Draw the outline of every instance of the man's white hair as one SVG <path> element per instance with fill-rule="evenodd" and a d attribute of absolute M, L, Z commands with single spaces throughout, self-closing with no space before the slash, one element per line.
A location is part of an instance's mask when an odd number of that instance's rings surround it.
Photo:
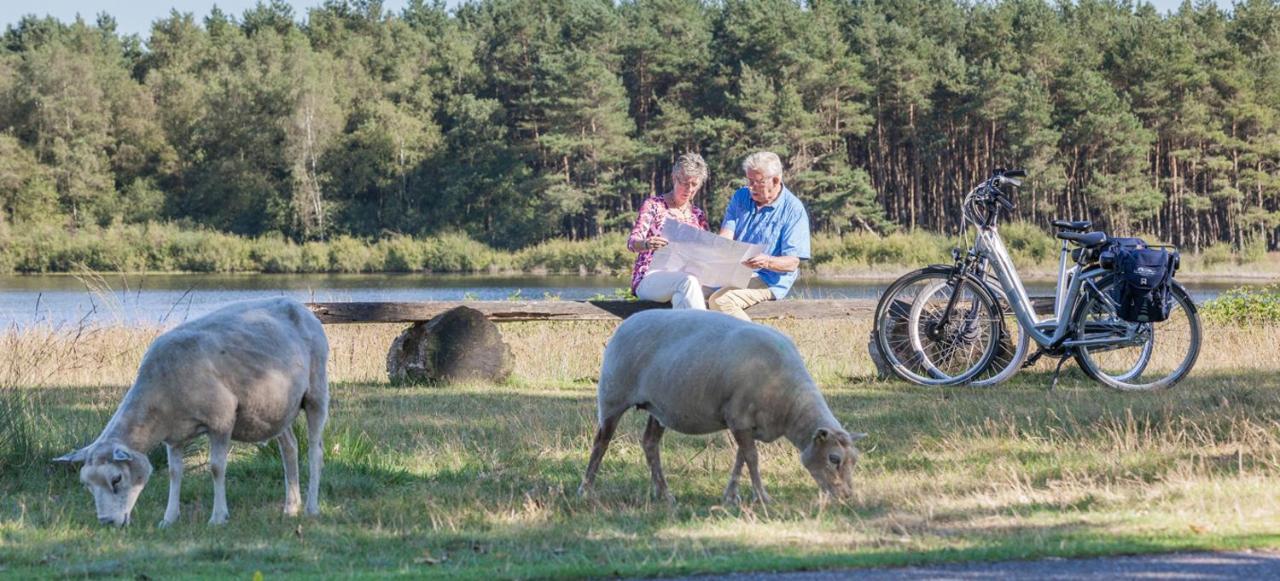
<path fill-rule="evenodd" d="M 777 154 L 769 151 L 761 151 L 750 155 L 743 161 L 742 168 L 744 173 L 752 171 L 758 171 L 762 173 L 767 177 L 781 176 L 783 170 L 781 160 Z"/>
<path fill-rule="evenodd" d="M 708 176 L 708 168 L 704 159 L 698 153 L 685 153 L 678 158 L 672 168 L 672 177 L 677 180 L 696 178 L 701 182 L 705 182 Z"/>

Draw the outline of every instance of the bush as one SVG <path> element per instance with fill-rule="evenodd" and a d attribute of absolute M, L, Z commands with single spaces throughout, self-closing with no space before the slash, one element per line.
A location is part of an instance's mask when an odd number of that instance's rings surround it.
<path fill-rule="evenodd" d="M 630 271 L 636 255 L 626 249 L 626 235 L 618 233 L 604 235 L 597 239 L 577 241 L 559 240 L 546 241 L 535 246 L 523 249 L 516 253 L 514 264 L 517 268 L 527 271 L 544 270 L 549 272 L 572 273 L 621 273 Z"/>
<path fill-rule="evenodd" d="M 491 248 L 462 234 L 453 233 L 425 240 L 423 264 L 426 269 L 435 272 L 473 272 L 493 268 L 501 268 L 496 252 Z"/>
<path fill-rule="evenodd" d="M 307 242 L 301 248 L 301 260 L 298 272 L 305 273 L 322 273 L 331 271 L 329 256 L 329 251 L 326 244 L 321 242 Z"/>
<path fill-rule="evenodd" d="M 1206 321 L 1223 324 L 1243 325 L 1254 324 L 1280 324 L 1280 285 L 1274 284 L 1262 287 L 1239 287 L 1228 291 L 1204 303 L 1200 308 L 1200 312 Z"/>
<path fill-rule="evenodd" d="M 264 237 L 254 240 L 251 256 L 259 271 L 266 273 L 298 273 L 301 269 L 303 260 L 301 247 L 282 238 Z"/>
<path fill-rule="evenodd" d="M 381 269 L 382 260 L 376 251 L 375 247 L 363 241 L 346 236 L 331 239 L 328 243 L 328 269 L 333 272 L 350 273 L 370 272 Z"/>
<path fill-rule="evenodd" d="M 1028 265 L 1054 264 L 1057 260 L 1061 244 L 1050 234 L 1031 223 L 1025 222 L 1013 222 L 1000 226 L 1000 233 L 1012 255 L 1018 263 Z"/>
<path fill-rule="evenodd" d="M 408 236 L 397 236 L 380 241 L 377 246 L 383 258 L 382 269 L 387 272 L 415 272 L 422 269 L 424 260 L 424 249 L 418 241 Z"/>
<path fill-rule="evenodd" d="M 1223 243 L 1218 243 L 1204 249 L 1200 254 L 1197 261 L 1202 268 L 1209 268 L 1220 265 L 1233 263 L 1234 261 L 1230 245 Z"/>

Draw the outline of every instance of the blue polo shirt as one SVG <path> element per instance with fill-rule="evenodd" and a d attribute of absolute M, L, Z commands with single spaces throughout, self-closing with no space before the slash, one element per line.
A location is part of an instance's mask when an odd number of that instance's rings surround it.
<path fill-rule="evenodd" d="M 796 256 L 803 260 L 810 259 L 810 231 L 808 215 L 801 201 L 783 185 L 782 192 L 773 203 L 759 208 L 751 198 L 749 188 L 743 187 L 735 192 L 728 205 L 721 228 L 731 230 L 736 241 L 764 245 L 764 253 L 776 256 Z M 799 271 L 782 273 L 766 269 L 758 269 L 757 274 L 762 281 L 768 285 L 777 300 L 784 298 L 798 277 Z"/>

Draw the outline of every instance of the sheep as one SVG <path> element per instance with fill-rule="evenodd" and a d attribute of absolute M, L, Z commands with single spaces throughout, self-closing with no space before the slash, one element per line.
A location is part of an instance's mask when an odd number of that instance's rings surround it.
<path fill-rule="evenodd" d="M 200 318 L 184 323 L 158 337 L 145 353 L 137 377 L 101 434 L 89 446 L 52 460 L 61 463 L 84 463 L 79 477 L 93 495 L 100 523 L 119 526 L 130 523 L 134 504 L 153 470 L 146 453 L 162 441 L 168 451 L 169 501 L 160 526 L 171 526 L 178 518 L 184 445 L 201 434 L 208 434 L 214 497 L 210 525 L 223 524 L 229 517 L 225 491 L 225 473 L 230 441 L 260 442 L 274 437 L 279 444 L 285 473 L 285 514 L 297 515 L 300 502 L 297 443 L 291 427 L 300 410 L 307 412 L 309 477 L 306 513 L 317 516 L 320 477 L 323 459 L 323 431 L 327 418 L 329 398 L 326 370 L 329 345 L 319 320 L 300 303 L 284 297 L 233 303 Z"/>
<path fill-rule="evenodd" d="M 661 464 L 659 445 L 666 428 L 697 435 L 728 429 L 739 447 L 723 498 L 726 505 L 739 503 L 738 483 L 742 467 L 748 466 L 755 501 L 770 502 L 759 475 L 756 441 L 770 442 L 784 435 L 800 452 L 802 462 L 819 486 L 821 499 L 852 495 L 851 471 L 860 454 L 852 444 L 867 434 L 846 432 L 833 415 L 791 340 L 776 330 L 719 313 L 693 310 L 649 310 L 626 319 L 607 344 L 598 387 L 598 426 L 586 472 L 578 493 L 591 495 L 595 477 L 621 416 L 633 406 L 651 414 L 643 438 L 643 449 L 650 468 L 654 497 L 672 502 Z"/>

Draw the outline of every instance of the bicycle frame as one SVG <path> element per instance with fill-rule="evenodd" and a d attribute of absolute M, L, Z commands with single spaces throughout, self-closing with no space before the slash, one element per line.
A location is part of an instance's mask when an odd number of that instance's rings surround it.
<path fill-rule="evenodd" d="M 1072 316 L 1087 292 L 1109 300 L 1096 286 L 1095 281 L 1109 274 L 1108 270 L 1096 267 L 1081 272 L 1079 266 L 1067 267 L 1068 247 L 1063 244 L 1055 293 L 1055 316 L 1051 319 L 1039 319 L 1003 240 L 994 226 L 978 227 L 973 251 L 980 259 L 985 258 L 1000 284 L 1018 323 L 1031 339 L 1044 348 L 1114 345 L 1136 340 L 1138 325 L 1126 325 L 1124 335 L 1100 338 L 1073 339 L 1068 336 L 1075 331 Z"/>

